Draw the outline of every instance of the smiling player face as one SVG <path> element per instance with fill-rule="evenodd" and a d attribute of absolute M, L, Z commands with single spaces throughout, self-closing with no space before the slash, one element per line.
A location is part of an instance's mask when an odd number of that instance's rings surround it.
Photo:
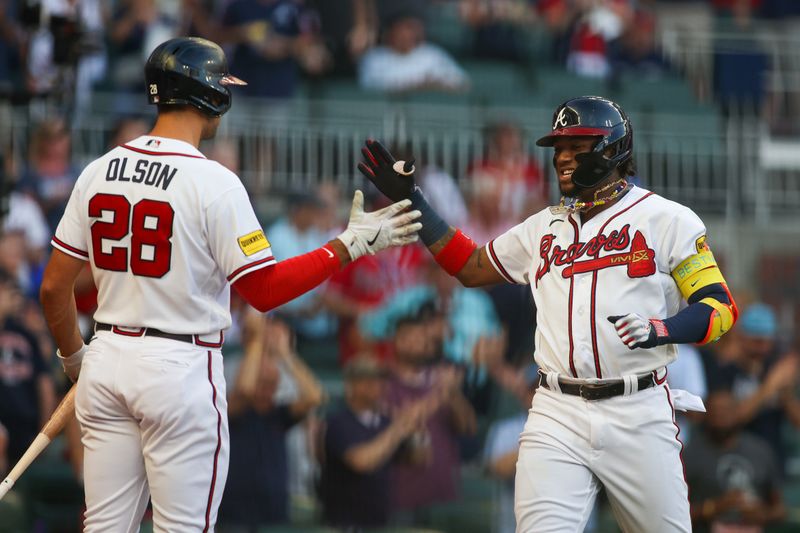
<path fill-rule="evenodd" d="M 560 192 L 563 195 L 572 197 L 577 195 L 578 189 L 572 181 L 572 174 L 577 167 L 578 163 L 574 156 L 580 153 L 586 153 L 591 151 L 597 141 L 596 137 L 570 136 L 558 138 L 554 143 L 553 165 L 556 172 Z"/>

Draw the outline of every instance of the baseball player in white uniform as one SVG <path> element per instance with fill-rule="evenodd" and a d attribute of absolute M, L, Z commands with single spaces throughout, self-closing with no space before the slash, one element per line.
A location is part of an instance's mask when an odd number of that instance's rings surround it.
<path fill-rule="evenodd" d="M 422 211 L 420 236 L 440 265 L 468 287 L 504 282 L 530 285 L 537 309 L 535 359 L 540 368 L 540 385 L 521 436 L 515 486 L 515 511 L 519 533 L 576 532 L 584 529 L 600 486 L 604 486 L 619 525 L 628 533 L 691 531 L 687 489 L 680 455 L 682 447 L 674 420 L 675 409 L 703 410 L 702 401 L 683 391 L 670 390 L 666 383 L 666 365 L 676 358 L 676 344 L 713 342 L 732 327 L 738 312 L 706 241 L 706 228 L 692 210 L 627 182 L 634 172 L 631 122 L 618 105 L 601 97 L 578 97 L 565 102 L 554 112 L 552 131 L 537 144 L 554 147 L 553 163 L 563 197 L 560 205 L 542 210 L 480 248 L 460 231 L 450 227 L 432 210 L 413 181 L 413 162 L 396 161 L 377 141 L 367 141 L 359 170 L 392 200 L 411 198 L 413 208 Z"/>
<path fill-rule="evenodd" d="M 221 349 L 224 330 L 230 326 L 230 284 L 253 306 L 264 311 L 284 303 L 321 283 L 344 264 L 364 254 L 417 240 L 419 212 L 406 212 L 410 200 L 372 213 L 364 213 L 362 192 L 356 191 L 348 227 L 340 236 L 315 251 L 276 263 L 240 179 L 198 151 L 199 140 L 213 137 L 221 117 L 231 106 L 230 86 L 245 83 L 229 74 L 222 48 L 201 38 L 177 38 L 161 44 L 150 56 L 145 69 L 149 99 L 160 107 L 153 132 L 114 149 L 90 164 L 79 177 L 51 245 L 55 248 L 45 271 L 40 298 L 66 372 L 77 384 L 76 407 L 85 453 L 86 532 L 136 532 L 151 496 L 155 531 L 192 532 L 213 531 L 228 466 L 228 429 Z M 89 261 L 99 291 L 95 337 L 85 346 L 77 329 L 73 284 L 85 261 Z"/>

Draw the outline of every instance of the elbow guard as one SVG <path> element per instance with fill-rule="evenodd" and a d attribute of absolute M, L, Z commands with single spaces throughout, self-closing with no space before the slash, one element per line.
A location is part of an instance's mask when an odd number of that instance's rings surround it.
<path fill-rule="evenodd" d="M 738 309 L 712 253 L 707 248 L 683 261 L 672 273 L 673 278 L 676 282 L 682 295 L 690 304 L 699 303 L 705 304 L 711 308 L 706 334 L 699 344 L 704 344 L 715 341 L 732 328 L 738 317 Z"/>
<path fill-rule="evenodd" d="M 730 304 L 724 303 L 713 297 L 706 297 L 699 302 L 711 306 L 713 310 L 710 316 L 708 328 L 705 336 L 698 344 L 704 344 L 718 340 L 721 336 L 732 328 L 738 316 L 738 310 L 732 299 Z M 729 296 L 726 286 L 722 285 Z"/>

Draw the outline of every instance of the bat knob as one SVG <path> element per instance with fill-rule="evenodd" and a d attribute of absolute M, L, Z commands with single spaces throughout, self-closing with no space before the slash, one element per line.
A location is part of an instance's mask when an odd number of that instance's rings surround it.
<path fill-rule="evenodd" d="M 7 494 L 14 485 L 14 480 L 7 477 L 0 484 L 0 501 Z"/>

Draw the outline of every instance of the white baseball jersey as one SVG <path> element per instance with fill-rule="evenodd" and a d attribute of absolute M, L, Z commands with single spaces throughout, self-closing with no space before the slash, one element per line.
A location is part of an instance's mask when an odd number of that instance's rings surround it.
<path fill-rule="evenodd" d="M 537 327 L 535 337 L 535 360 L 543 370 L 577 378 L 617 378 L 624 375 L 642 374 L 667 365 L 676 357 L 676 348 L 670 344 L 653 348 L 629 350 L 622 342 L 607 317 L 635 313 L 648 318 L 667 318 L 677 313 L 684 303 L 671 273 L 682 261 L 698 252 L 696 243 L 706 232 L 704 224 L 690 209 L 639 187 L 634 187 L 609 208 L 582 224 L 579 213 L 569 214 L 550 208 L 541 211 L 487 244 L 487 252 L 494 267 L 510 282 L 530 285 L 537 310 Z"/>
<path fill-rule="evenodd" d="M 190 144 L 173 139 L 143 136 L 127 144 L 117 147 L 88 165 L 77 181 L 52 243 L 54 247 L 72 256 L 89 261 L 98 291 L 98 308 L 94 316 L 97 322 L 130 327 L 148 327 L 179 334 L 207 334 L 228 328 L 231 323 L 229 307 L 230 292 L 229 285 L 245 274 L 275 263 L 268 241 L 255 215 L 247 194 L 239 178 L 219 164 L 206 158 Z"/>

